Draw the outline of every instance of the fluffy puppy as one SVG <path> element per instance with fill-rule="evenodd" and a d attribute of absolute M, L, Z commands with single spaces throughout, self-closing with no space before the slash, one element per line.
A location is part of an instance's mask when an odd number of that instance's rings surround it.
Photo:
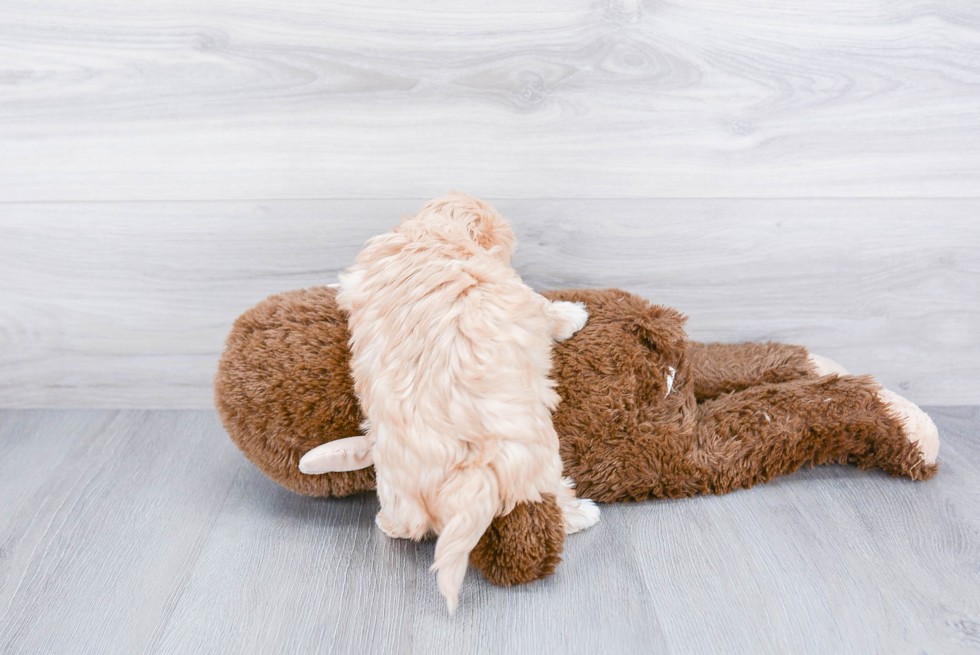
<path fill-rule="evenodd" d="M 509 513 L 519 501 L 538 502 L 544 493 L 558 496 L 568 533 L 583 529 L 598 521 L 598 509 L 591 501 L 576 499 L 569 485 L 562 482 L 558 439 L 550 414 L 560 400 L 549 377 L 552 341 L 569 338 L 584 325 L 588 316 L 582 303 L 551 302 L 527 287 L 509 264 L 517 242 L 508 223 L 488 204 L 457 192 L 426 204 L 414 217 L 406 219 L 392 231 L 371 239 L 352 267 L 340 277 L 339 306 L 348 313 L 351 336 L 351 370 L 357 395 L 366 418 L 364 432 L 374 460 L 381 509 L 376 522 L 390 537 L 420 539 L 431 533 L 438 534 L 433 568 L 450 611 L 454 611 L 471 552 L 496 515 Z"/>

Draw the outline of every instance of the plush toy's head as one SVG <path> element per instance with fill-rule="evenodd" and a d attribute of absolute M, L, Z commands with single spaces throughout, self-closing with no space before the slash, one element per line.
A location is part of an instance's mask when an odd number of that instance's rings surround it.
<path fill-rule="evenodd" d="M 345 496 L 375 488 L 374 469 L 370 467 L 313 476 L 303 474 L 298 466 L 304 454 L 327 441 L 360 435 L 359 426 L 363 420 L 349 372 L 348 334 L 345 316 L 336 305 L 336 288 L 319 287 L 272 296 L 246 312 L 237 320 L 227 340 L 214 383 L 216 407 L 229 434 L 245 455 L 273 480 L 297 493 L 312 496 Z"/>

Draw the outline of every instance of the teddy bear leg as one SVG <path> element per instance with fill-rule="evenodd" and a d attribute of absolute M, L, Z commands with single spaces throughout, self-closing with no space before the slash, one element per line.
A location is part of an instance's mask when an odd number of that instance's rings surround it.
<path fill-rule="evenodd" d="M 689 342 L 688 355 L 695 395 L 699 401 L 762 384 L 783 382 L 814 377 L 819 375 L 808 351 L 805 347 L 772 342 L 731 344 Z"/>
<path fill-rule="evenodd" d="M 703 402 L 698 408 L 699 416 L 694 447 L 686 456 L 697 472 L 702 493 L 723 493 L 751 486 L 794 471 L 805 464 L 852 463 L 863 469 L 879 468 L 892 475 L 921 480 L 936 474 L 935 454 L 938 449 L 938 434 L 926 415 L 908 401 L 898 402 L 872 378 L 844 376 L 757 386 Z"/>
<path fill-rule="evenodd" d="M 493 584 L 504 586 L 527 583 L 551 575 L 559 563 L 566 532 L 562 511 L 554 495 L 542 493 L 542 501 L 533 503 L 519 503 L 510 513 L 495 518 L 470 555 L 470 562 Z"/>

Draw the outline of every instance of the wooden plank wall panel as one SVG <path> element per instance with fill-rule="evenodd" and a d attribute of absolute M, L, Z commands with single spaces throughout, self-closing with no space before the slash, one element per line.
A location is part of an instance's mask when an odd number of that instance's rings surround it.
<path fill-rule="evenodd" d="M 980 7 L 970 0 L 830 0 L 824 3 L 716 0 L 707 3 L 608 1 L 460 3 L 308 3 L 290 0 L 131 3 L 3 0 L 0 30 L 0 406 L 201 407 L 210 403 L 210 378 L 224 336 L 235 316 L 271 292 L 329 282 L 368 236 L 386 228 L 394 216 L 453 186 L 499 201 L 525 240 L 517 264 L 537 288 L 614 284 L 688 311 L 692 336 L 705 339 L 778 339 L 803 342 L 924 402 L 978 401 L 977 214 L 980 183 Z"/>
<path fill-rule="evenodd" d="M 616 286 L 687 312 L 691 337 L 703 340 L 779 340 L 805 344 L 859 372 L 874 373 L 888 386 L 923 404 L 977 404 L 980 394 L 980 200 L 494 200 L 513 223 L 521 242 L 514 264 L 535 289 Z M 366 238 L 386 229 L 422 204 L 418 199 L 320 201 L 0 204 L 0 407 L 209 407 L 211 380 L 225 335 L 237 315 L 271 293 L 334 282 L 338 271 L 351 262 Z"/>
<path fill-rule="evenodd" d="M 295 0 L 123 3 L 106 0 L 5 0 L 0 18 L 0 201 L 431 197 L 452 186 L 493 197 L 973 197 L 979 193 L 980 4 L 972 0 L 885 0 L 653 2 L 634 0 L 465 3 L 426 2 L 312 3 Z"/>

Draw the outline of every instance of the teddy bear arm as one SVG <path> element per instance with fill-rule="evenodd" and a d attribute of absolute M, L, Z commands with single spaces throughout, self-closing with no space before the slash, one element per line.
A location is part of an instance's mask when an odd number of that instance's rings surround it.
<path fill-rule="evenodd" d="M 372 445 L 367 436 L 359 435 L 331 441 L 316 447 L 305 453 L 300 460 L 298 466 L 301 472 L 308 475 L 315 475 L 328 473 L 361 470 L 373 465 L 373 456 Z"/>
<path fill-rule="evenodd" d="M 688 353 L 695 395 L 699 402 L 762 384 L 784 382 L 815 377 L 815 368 L 806 347 L 773 342 L 730 344 L 689 342 Z"/>

